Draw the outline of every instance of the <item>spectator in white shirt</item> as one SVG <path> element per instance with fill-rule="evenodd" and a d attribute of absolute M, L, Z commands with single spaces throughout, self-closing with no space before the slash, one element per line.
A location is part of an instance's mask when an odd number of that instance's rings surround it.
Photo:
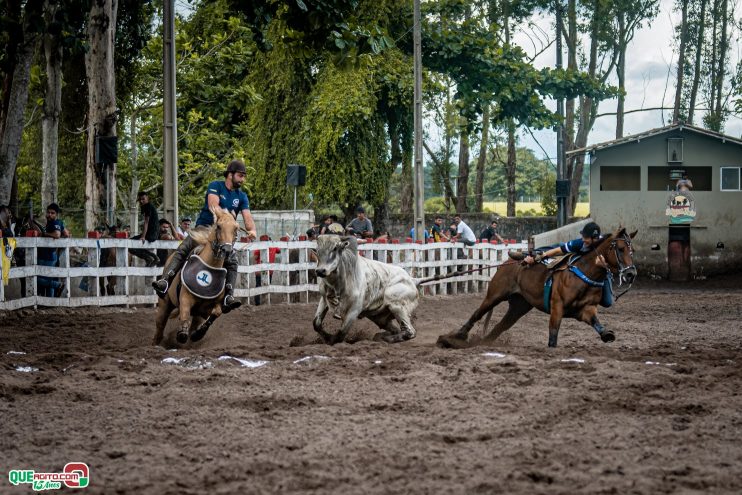
<path fill-rule="evenodd" d="M 470 227 L 464 222 L 459 214 L 455 214 L 454 221 L 457 227 L 456 235 L 452 239 L 452 241 L 457 242 L 461 242 L 467 246 L 473 246 L 476 242 L 476 238 L 474 233 Z"/>

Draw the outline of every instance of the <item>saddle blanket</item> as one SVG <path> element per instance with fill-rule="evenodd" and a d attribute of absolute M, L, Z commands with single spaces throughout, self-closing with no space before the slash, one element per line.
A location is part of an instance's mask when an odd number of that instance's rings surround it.
<path fill-rule="evenodd" d="M 215 299 L 221 294 L 225 286 L 227 270 L 223 268 L 210 266 L 202 260 L 198 254 L 192 254 L 185 264 L 181 272 L 181 279 L 183 284 L 191 294 L 202 299 Z"/>

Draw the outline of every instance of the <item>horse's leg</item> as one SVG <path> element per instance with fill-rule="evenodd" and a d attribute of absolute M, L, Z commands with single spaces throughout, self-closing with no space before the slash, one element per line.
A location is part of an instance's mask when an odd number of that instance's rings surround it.
<path fill-rule="evenodd" d="M 563 304 L 560 298 L 552 297 L 553 301 L 551 307 L 549 326 L 548 347 L 556 347 L 557 343 L 558 335 L 563 315 Z"/>
<path fill-rule="evenodd" d="M 213 323 L 222 313 L 221 309 L 221 305 L 217 304 L 207 319 L 201 324 L 197 327 L 195 331 L 191 333 L 190 338 L 191 341 L 194 342 L 200 341 L 205 335 Z"/>
<path fill-rule="evenodd" d="M 177 343 L 184 344 L 188 341 L 191 315 L 191 308 L 195 302 L 188 292 L 184 290 L 181 292 L 179 308 L 179 316 L 180 326 L 176 335 Z"/>
<path fill-rule="evenodd" d="M 615 341 L 615 333 L 611 330 L 604 327 L 599 321 L 597 315 L 597 306 L 585 306 L 579 316 L 579 320 L 589 324 L 594 328 L 604 343 L 609 343 Z"/>
<path fill-rule="evenodd" d="M 440 336 L 437 341 L 438 347 L 451 348 L 457 348 L 466 346 L 468 335 L 473 326 L 485 315 L 489 313 L 496 305 L 505 300 L 508 296 L 489 290 L 487 296 L 480 306 L 467 321 L 458 331 L 448 334 Z"/>
<path fill-rule="evenodd" d="M 507 312 L 499 322 L 495 326 L 490 333 L 485 336 L 482 340 L 490 341 L 494 341 L 505 331 L 513 326 L 519 319 L 530 311 L 534 307 L 519 295 L 514 295 L 509 300 L 509 306 Z"/>
<path fill-rule="evenodd" d="M 153 339 L 152 345 L 156 346 L 160 344 L 163 338 L 164 331 L 170 314 L 173 308 L 169 301 L 160 299 L 158 302 L 158 306 L 156 318 L 156 330 Z"/>
<path fill-rule="evenodd" d="M 328 311 L 328 305 L 325 297 L 321 296 L 313 321 L 313 327 L 316 332 L 320 335 L 324 342 L 330 344 L 332 341 L 332 336 L 327 332 L 323 328 L 323 321 Z"/>

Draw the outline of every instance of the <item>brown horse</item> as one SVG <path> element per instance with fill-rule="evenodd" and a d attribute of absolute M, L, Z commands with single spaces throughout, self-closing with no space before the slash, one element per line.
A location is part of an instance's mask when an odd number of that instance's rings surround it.
<path fill-rule="evenodd" d="M 464 348 L 475 343 L 466 341 L 472 326 L 486 314 L 490 313 L 485 323 L 486 327 L 493 308 L 498 304 L 507 300 L 509 304 L 508 312 L 480 342 L 492 342 L 534 307 L 550 314 L 548 347 L 555 347 L 561 322 L 564 317 L 570 317 L 589 324 L 597 331 L 604 343 L 615 341 L 615 333 L 601 325 L 597 316 L 597 309 L 602 297 L 602 288 L 591 285 L 569 269 L 554 271 L 550 300 L 550 310 L 545 309 L 543 288 L 551 271 L 543 264 L 528 265 L 510 263 L 499 267 L 489 284 L 485 300 L 464 325 L 456 332 L 439 337 L 438 346 Z M 590 281 L 601 282 L 607 278 L 607 270 L 618 276 L 619 285 L 626 283 L 631 284 L 638 273 L 633 263 L 631 241 L 637 233 L 627 234 L 626 229 L 622 228 L 595 242 L 594 249 L 580 257 L 574 264 Z M 608 266 L 608 270 L 595 262 L 599 256 L 603 256 Z"/>
<path fill-rule="evenodd" d="M 214 299 L 202 299 L 194 295 L 182 284 L 180 271 L 171 284 L 166 297 L 159 300 L 156 321 L 156 330 L 152 345 L 159 345 L 163 338 L 164 329 L 169 318 L 179 317 L 180 324 L 176 337 L 177 341 L 183 345 L 189 339 L 194 342 L 203 338 L 212 323 L 222 314 L 221 303 L 224 297 L 224 290 Z M 190 234 L 193 240 L 200 245 L 192 252 L 198 254 L 204 263 L 214 268 L 221 269 L 225 260 L 232 252 L 239 226 L 233 215 L 226 210 L 216 207 L 211 210 L 216 220 L 215 224 L 208 228 L 193 229 Z M 171 316 L 174 309 L 178 312 Z"/>

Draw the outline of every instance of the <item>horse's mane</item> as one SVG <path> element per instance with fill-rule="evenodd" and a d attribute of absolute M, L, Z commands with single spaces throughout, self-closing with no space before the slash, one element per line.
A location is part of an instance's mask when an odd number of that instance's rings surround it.
<path fill-rule="evenodd" d="M 197 244 L 201 244 L 202 245 L 207 244 L 213 240 L 217 224 L 219 223 L 219 219 L 223 218 L 227 216 L 236 223 L 235 218 L 226 210 L 217 209 L 217 211 L 213 213 L 216 218 L 215 223 L 208 227 L 208 229 L 191 230 L 189 234 Z"/>

